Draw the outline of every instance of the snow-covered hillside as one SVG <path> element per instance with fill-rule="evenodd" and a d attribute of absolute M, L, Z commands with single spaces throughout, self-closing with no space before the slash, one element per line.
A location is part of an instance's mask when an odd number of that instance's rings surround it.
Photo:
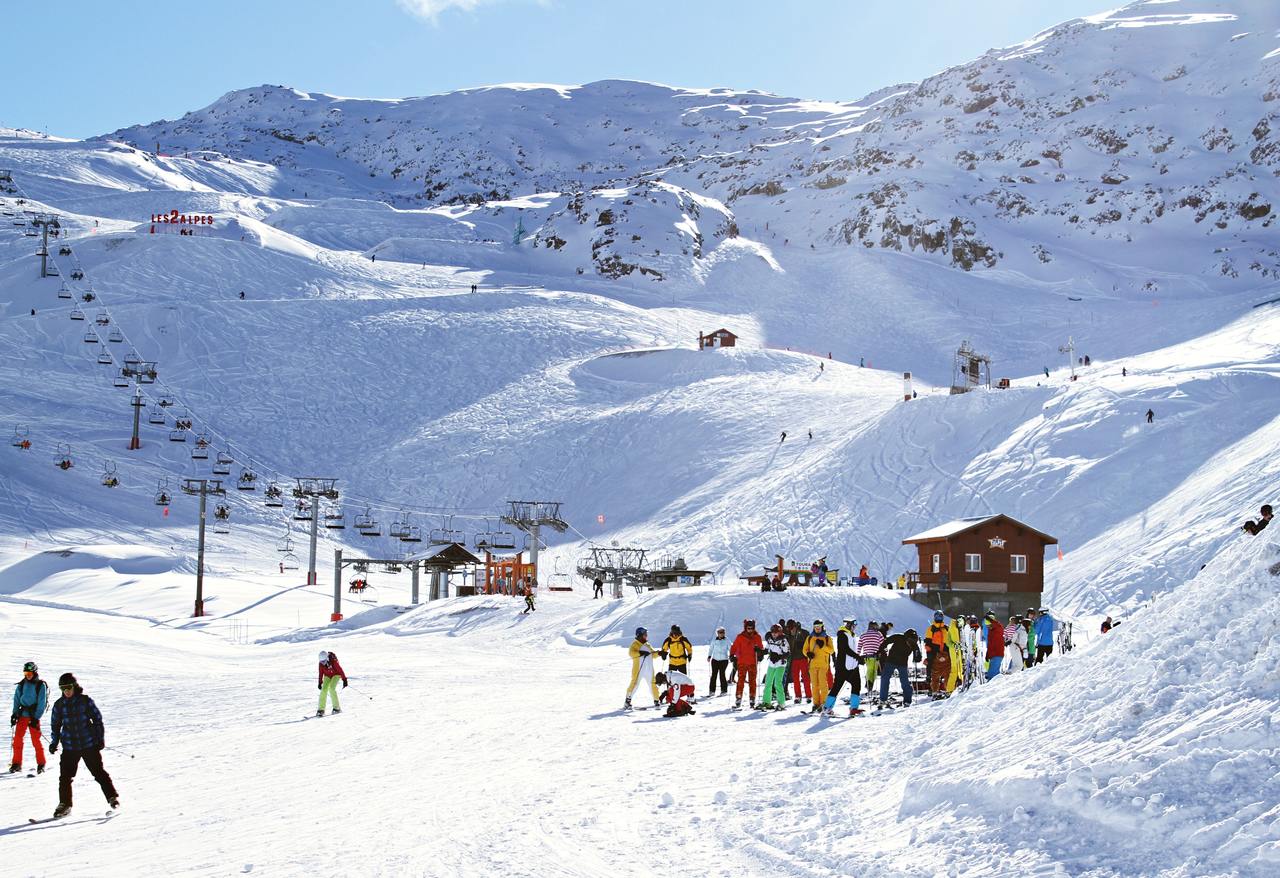
<path fill-rule="evenodd" d="M 73 668 L 105 709 L 115 773 L 128 806 L 104 844 L 91 781 L 77 780 L 77 824 L 46 866 L 50 826 L 0 828 L 13 857 L 37 874 L 221 873 L 610 875 L 662 869 L 675 849 L 698 875 L 1003 875 L 1262 876 L 1276 870 L 1274 535 L 1250 539 L 1238 527 L 1273 495 L 1280 471 L 1280 296 L 1273 219 L 1279 11 L 1260 0 L 1150 0 L 1060 27 L 917 84 L 889 87 L 853 104 L 822 104 L 753 93 L 605 81 L 580 87 L 506 86 L 394 101 L 361 101 L 266 87 L 233 93 L 196 114 L 81 143 L 5 129 L 0 136 L 0 349 L 0 668 L 37 656 L 48 677 Z M 695 639 L 699 683 L 710 633 L 748 619 L 880 618 L 920 629 L 929 614 L 907 597 L 880 589 L 748 590 L 737 578 L 781 556 L 892 577 L 917 565 L 902 538 L 956 517 L 1004 512 L 1058 537 L 1064 556 L 1046 561 L 1046 603 L 1077 624 L 1082 651 L 945 702 L 856 723 L 730 713 L 714 701 L 687 722 L 619 715 L 631 632 L 679 623 Z M 544 534 L 542 582 L 576 589 L 545 594 L 530 617 L 509 597 L 455 598 L 410 608 L 408 577 L 374 565 L 366 594 L 344 595 L 346 620 L 331 625 L 332 551 L 400 560 L 416 546 L 335 529 L 320 534 L 320 586 L 305 585 L 306 536 L 260 489 L 301 476 L 337 477 L 341 500 L 324 511 L 475 534 L 498 527 L 507 499 L 561 500 L 570 531 Z M 635 545 L 715 572 L 715 585 L 595 602 L 573 569 L 590 547 Z M 228 483 L 252 471 L 259 491 L 228 491 L 229 522 L 210 528 L 202 618 L 191 618 L 197 511 L 181 480 L 208 476 L 218 451 L 230 455 Z M 304 724 L 318 643 L 340 652 L 353 678 L 343 717 Z M 949 395 L 954 353 L 968 339 L 1011 387 Z M 130 358 L 156 362 L 158 381 L 142 386 L 141 450 L 126 449 L 135 407 L 112 379 Z M 48 779 L 4 778 L 15 822 L 53 808 Z M 57 214 L 48 279 L 38 277 L 39 218 Z M 171 211 L 214 218 L 180 237 L 152 218 Z M 724 327 L 739 336 L 734 348 L 698 351 L 698 334 Z M 318 802 L 343 813 L 342 845 L 316 815 Z M 1103 613 L 1125 619 L 1105 641 L 1093 634 Z"/>
<path fill-rule="evenodd" d="M 384 198 L 400 204 L 468 205 L 465 214 L 515 233 L 510 198 L 547 192 L 542 207 L 521 209 L 521 227 L 568 268 L 609 277 L 640 272 L 651 278 L 704 277 L 701 261 L 713 257 L 725 241 L 740 238 L 774 247 L 872 247 L 918 252 L 963 269 L 1002 267 L 1109 291 L 1096 263 L 1119 263 L 1142 270 L 1120 289 L 1135 294 L 1167 292 L 1170 273 L 1256 282 L 1280 273 L 1280 252 L 1275 243 L 1274 178 L 1280 167 L 1280 50 L 1280 8 L 1268 0 L 1142 0 L 1114 12 L 1073 21 L 917 83 L 886 88 L 853 103 L 824 103 L 747 91 L 686 89 L 608 80 L 582 86 L 506 85 L 400 100 L 356 100 L 269 86 L 236 91 L 180 120 L 125 128 L 108 136 L 151 151 L 199 156 L 213 168 L 248 160 L 278 167 L 282 175 L 250 191 L 297 197 L 319 189 Z M 719 257 L 753 253 L 732 247 Z"/>

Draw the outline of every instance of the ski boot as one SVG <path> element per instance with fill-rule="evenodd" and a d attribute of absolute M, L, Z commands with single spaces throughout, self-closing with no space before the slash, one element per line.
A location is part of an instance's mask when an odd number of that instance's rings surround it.
<path fill-rule="evenodd" d="M 733 710 L 739 710 L 742 706 L 742 702 L 740 698 L 734 702 Z"/>
<path fill-rule="evenodd" d="M 849 717 L 851 718 L 863 715 L 865 711 L 859 708 L 851 708 L 849 712 Z"/>
<path fill-rule="evenodd" d="M 36 774 L 40 774 L 44 773 L 46 768 L 45 764 L 37 764 Z"/>
<path fill-rule="evenodd" d="M 794 698 L 793 704 L 798 706 L 801 702 L 801 698 L 798 696 Z"/>
<path fill-rule="evenodd" d="M 762 701 L 755 706 L 755 710 L 764 711 L 771 710 L 773 709 L 771 704 L 768 704 Z"/>
<path fill-rule="evenodd" d="M 624 710 L 633 710 L 631 699 L 630 697 L 626 697 L 624 704 Z"/>
<path fill-rule="evenodd" d="M 829 717 L 835 717 L 834 708 L 827 708 L 821 711 L 822 716 Z"/>
<path fill-rule="evenodd" d="M 11 763 L 8 769 L 8 773 L 20 773 L 22 769 L 21 763 Z"/>
<path fill-rule="evenodd" d="M 332 709 L 331 713 L 334 715 L 340 714 L 342 712 L 340 708 L 336 707 Z"/>
<path fill-rule="evenodd" d="M 318 717 L 324 717 L 325 713 L 324 709 L 318 709 L 316 713 L 317 718 Z"/>
<path fill-rule="evenodd" d="M 655 699 L 653 703 L 654 708 L 659 708 L 661 703 L 659 699 Z"/>
<path fill-rule="evenodd" d="M 774 706 L 773 710 L 778 711 L 784 711 L 786 708 L 786 704 L 781 702 Z"/>
<path fill-rule="evenodd" d="M 113 811 L 119 809 L 120 804 L 118 795 L 109 799 L 108 803 L 110 807 Z"/>
<path fill-rule="evenodd" d="M 54 819 L 59 819 L 65 816 L 71 812 L 72 808 L 71 804 L 59 803 L 56 808 L 53 815 Z"/>

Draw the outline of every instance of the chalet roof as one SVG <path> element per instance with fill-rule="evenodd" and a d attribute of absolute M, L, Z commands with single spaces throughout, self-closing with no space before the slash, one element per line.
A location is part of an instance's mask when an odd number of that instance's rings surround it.
<path fill-rule="evenodd" d="M 723 334 L 734 336 L 736 338 L 736 334 L 724 328 L 721 328 L 705 334 L 707 336 L 713 336 Z"/>
<path fill-rule="evenodd" d="M 436 551 L 423 556 L 419 560 L 427 567 L 455 567 L 473 564 L 481 564 L 481 560 L 459 543 L 449 543 Z"/>
<path fill-rule="evenodd" d="M 980 527 L 990 522 L 1001 520 L 1039 535 L 1046 544 L 1057 544 L 1057 539 L 1024 523 L 1003 514 L 985 516 L 956 519 L 902 540 L 903 545 L 942 540 L 948 540 L 960 534 Z"/>

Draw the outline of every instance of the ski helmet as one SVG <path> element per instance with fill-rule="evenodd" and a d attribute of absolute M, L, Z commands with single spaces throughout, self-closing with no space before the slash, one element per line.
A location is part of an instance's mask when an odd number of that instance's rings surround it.
<path fill-rule="evenodd" d="M 647 628 L 643 627 L 637 627 L 635 631 L 635 637 L 638 639 L 643 636 L 647 635 Z"/>
<path fill-rule="evenodd" d="M 78 685 L 76 678 L 72 673 L 68 672 L 61 675 L 59 679 L 59 687 L 70 687 Z"/>
<path fill-rule="evenodd" d="M 23 672 L 28 672 L 36 673 L 38 672 L 38 668 L 35 662 L 29 661 L 23 664 Z"/>
<path fill-rule="evenodd" d="M 936 611 L 933 615 L 933 620 L 936 622 L 941 622 L 944 618 L 944 614 L 940 611 Z"/>
<path fill-rule="evenodd" d="M 847 626 L 851 626 L 856 625 L 856 618 L 852 616 L 847 616 L 843 619 L 843 623 Z"/>
<path fill-rule="evenodd" d="M 918 639 L 919 637 L 918 633 L 914 629 L 910 628 L 904 632 L 906 637 L 910 639 Z"/>
<path fill-rule="evenodd" d="M 994 611 L 989 611 L 984 615 L 986 619 L 994 621 L 997 617 Z"/>
<path fill-rule="evenodd" d="M 823 621 L 819 619 L 813 621 L 813 628 L 821 627 L 825 627 Z"/>
<path fill-rule="evenodd" d="M 319 654 L 319 660 L 321 663 L 325 663 L 329 661 L 329 652 L 325 650 L 321 650 Z"/>

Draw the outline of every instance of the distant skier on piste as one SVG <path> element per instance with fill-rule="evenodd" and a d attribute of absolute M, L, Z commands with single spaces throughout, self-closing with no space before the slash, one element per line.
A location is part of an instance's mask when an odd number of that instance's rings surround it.
<path fill-rule="evenodd" d="M 521 615 L 536 611 L 535 600 L 536 584 L 531 576 L 525 580 L 523 589 L 525 602 L 525 608 Z"/>
<path fill-rule="evenodd" d="M 119 809 L 119 797 L 112 780 L 103 766 L 101 752 L 105 746 L 105 729 L 101 713 L 91 698 L 86 695 L 73 674 L 64 672 L 59 679 L 61 697 L 54 703 L 51 718 L 50 754 L 56 754 L 60 746 L 64 748 L 60 760 L 59 801 L 53 816 L 59 818 L 66 816 L 72 809 L 72 786 L 79 764 L 82 760 L 100 787 L 111 809 Z"/>
<path fill-rule="evenodd" d="M 756 699 L 757 677 L 757 664 L 763 655 L 764 649 L 762 640 L 756 629 L 754 620 L 746 619 L 743 623 L 743 630 L 736 636 L 730 649 L 730 654 L 737 672 L 735 710 L 741 707 L 744 684 L 749 684 L 749 704 L 754 706 Z"/>
<path fill-rule="evenodd" d="M 341 713 L 340 704 L 337 689 L 337 683 L 340 678 L 343 688 L 347 688 L 348 680 L 335 654 L 326 650 L 321 650 L 319 654 L 318 687 L 320 694 L 316 716 L 322 718 L 325 714 L 326 700 L 327 696 L 332 702 L 332 711 L 334 715 Z"/>
<path fill-rule="evenodd" d="M 836 637 L 835 674 L 833 683 L 824 703 L 824 713 L 828 716 L 834 716 L 834 708 L 844 684 L 848 682 L 851 688 L 850 707 L 849 717 L 860 715 L 861 685 L 860 667 L 863 661 L 857 650 L 856 620 L 851 617 L 845 617 Z"/>
<path fill-rule="evenodd" d="M 12 744 L 12 761 L 8 772 L 15 773 L 22 771 L 24 738 L 29 734 L 35 754 L 37 767 L 35 773 L 44 773 L 46 761 L 41 739 L 40 721 L 47 707 L 48 697 L 48 688 L 45 682 L 39 678 L 37 664 L 31 660 L 23 664 L 23 678 L 15 685 L 11 722 L 14 732 Z"/>
<path fill-rule="evenodd" d="M 632 673 L 624 704 L 624 709 L 632 710 L 632 696 L 641 684 L 647 683 L 651 691 L 654 707 L 659 705 L 660 694 L 654 678 L 653 658 L 655 651 L 648 641 L 647 628 L 639 627 L 635 631 L 635 638 L 628 651 L 632 661 Z"/>

